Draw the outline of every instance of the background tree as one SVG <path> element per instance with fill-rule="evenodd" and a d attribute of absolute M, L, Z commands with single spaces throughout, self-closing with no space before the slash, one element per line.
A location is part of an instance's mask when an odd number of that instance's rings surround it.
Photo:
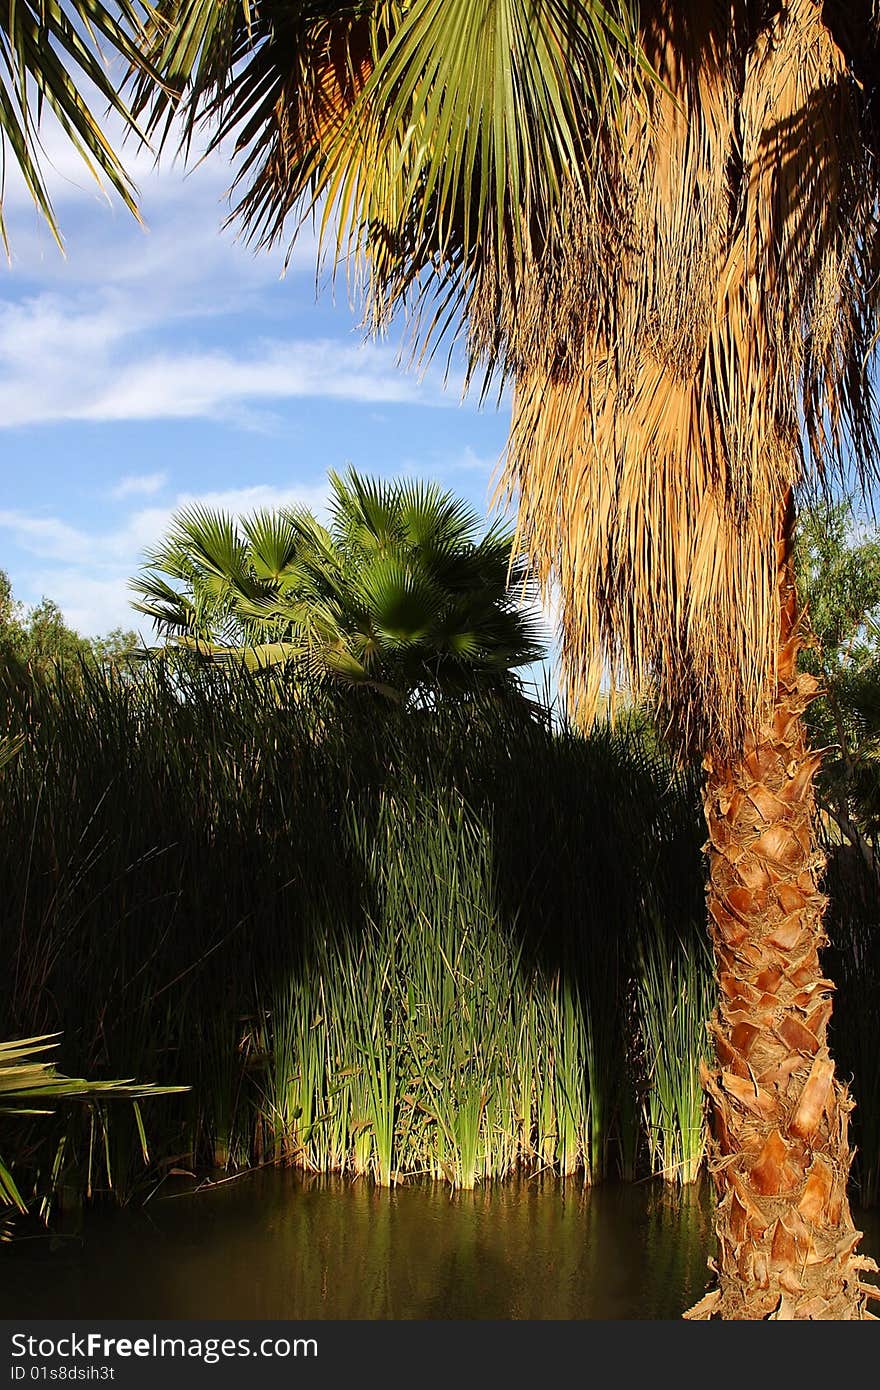
<path fill-rule="evenodd" d="M 53 600 L 43 597 L 39 603 L 29 608 L 15 599 L 8 575 L 0 569 L 0 660 L 17 662 L 40 674 L 47 674 L 57 665 L 71 666 L 81 662 L 100 665 L 117 664 L 140 645 L 137 633 L 117 628 L 100 637 L 92 638 L 83 637 L 68 625 L 61 610 Z"/>
<path fill-rule="evenodd" d="M 332 473 L 329 527 L 325 527 L 306 509 L 260 512 L 237 523 L 225 513 L 195 507 L 177 515 L 166 539 L 149 554 L 147 567 L 131 586 L 140 597 L 134 607 L 151 617 L 161 632 L 215 656 L 244 653 L 251 664 L 265 666 L 285 661 L 299 661 L 311 675 L 373 689 L 405 701 L 520 688 L 513 670 L 543 657 L 539 614 L 524 601 L 536 597 L 520 565 L 511 564 L 512 533 L 497 525 L 482 534 L 479 518 L 464 502 L 430 483 L 362 479 L 351 469 L 344 478 Z"/>
<path fill-rule="evenodd" d="M 876 1202 L 880 1188 L 880 1073 L 875 1065 L 866 1065 L 877 1028 L 875 1006 L 880 994 L 880 875 L 878 840 L 880 825 L 880 541 L 875 525 L 858 515 L 848 499 L 831 506 L 818 505 L 804 510 L 799 520 L 796 555 L 799 591 L 810 622 L 810 642 L 801 655 L 801 664 L 820 680 L 820 695 L 806 713 L 812 746 L 825 750 L 817 779 L 817 801 L 825 821 L 828 860 L 824 885 L 829 897 L 832 974 L 840 992 L 833 1022 L 835 1054 L 845 1073 L 866 1077 L 855 1116 L 859 1194 L 863 1206 Z M 843 940 L 853 941 L 853 951 L 842 949 Z"/>
<path fill-rule="evenodd" d="M 845 840 L 859 852 L 872 874 L 877 875 L 876 845 L 880 822 L 880 540 L 874 527 L 858 519 L 849 500 L 831 507 L 819 506 L 804 511 L 799 520 L 796 554 L 799 593 L 809 619 L 811 640 L 801 655 L 801 666 L 818 677 L 822 694 L 810 707 L 808 721 L 812 746 L 825 750 L 817 784 L 819 805 Z"/>
<path fill-rule="evenodd" d="M 603 8 L 586 0 L 472 0 L 272 5 L 253 15 L 235 0 L 166 0 L 153 52 L 193 127 L 203 117 L 238 143 L 241 221 L 256 240 L 271 240 L 318 196 L 334 251 L 361 266 L 373 322 L 382 323 L 397 304 L 422 312 L 423 339 L 452 323 L 465 325 L 471 368 L 515 381 L 508 481 L 519 497 L 519 533 L 545 584 L 560 587 L 563 662 L 573 700 L 588 712 L 608 672 L 654 694 L 671 736 L 705 758 L 708 843 L 708 912 L 722 1000 L 712 1025 L 717 1061 L 704 1077 L 712 1104 L 719 1284 L 694 1312 L 731 1318 L 858 1318 L 865 1312 L 858 1241 L 846 1200 L 848 1095 L 835 1078 L 827 1043 L 831 988 L 818 961 L 824 937 L 812 782 L 819 759 L 808 750 L 803 716 L 818 686 L 797 664 L 804 637 L 792 567 L 796 489 L 810 470 L 825 479 L 850 462 L 868 470 L 876 447 L 870 366 L 877 319 L 877 39 L 868 2 L 706 5 L 697 0 L 653 0 L 637 7 L 638 59 L 631 38 L 636 7 Z M 161 95 L 151 108 L 154 127 L 166 122 L 174 100 Z M 662 81 L 641 82 L 647 65 Z"/>

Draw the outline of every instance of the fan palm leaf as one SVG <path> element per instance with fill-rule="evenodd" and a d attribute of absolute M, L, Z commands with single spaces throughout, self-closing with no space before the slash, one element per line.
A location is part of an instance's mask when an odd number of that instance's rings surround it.
<path fill-rule="evenodd" d="M 596 131 L 615 108 L 622 77 L 645 66 L 628 0 L 351 0 L 347 3 L 271 1 L 254 9 L 239 0 L 166 0 L 158 6 L 149 54 L 169 89 L 158 93 L 149 79 L 138 83 L 133 108 L 145 114 L 149 129 L 169 130 L 177 94 L 188 142 L 201 121 L 207 121 L 214 146 L 231 139 L 238 157 L 236 214 L 258 244 L 281 238 L 289 219 L 323 207 L 321 226 L 334 256 L 363 263 L 377 320 L 412 290 L 417 300 L 450 289 L 458 303 L 460 274 L 469 284 L 487 257 L 506 275 L 529 249 L 540 245 L 570 175 L 590 180 Z"/>
<path fill-rule="evenodd" d="M 510 671 L 543 655 L 541 621 L 508 588 L 512 536 L 497 523 L 481 538 L 479 518 L 464 502 L 432 484 L 364 479 L 351 470 L 343 477 L 332 473 L 329 529 L 304 510 L 257 514 L 238 523 L 221 513 L 190 509 L 174 519 L 167 538 L 149 553 L 143 574 L 132 582 L 138 609 L 152 618 L 158 630 L 192 650 L 219 660 L 242 659 L 261 668 L 279 661 L 300 660 L 313 674 L 321 671 L 350 684 L 368 684 L 405 699 L 415 691 L 510 680 Z M 513 566 L 518 588 L 523 589 L 523 567 Z"/>

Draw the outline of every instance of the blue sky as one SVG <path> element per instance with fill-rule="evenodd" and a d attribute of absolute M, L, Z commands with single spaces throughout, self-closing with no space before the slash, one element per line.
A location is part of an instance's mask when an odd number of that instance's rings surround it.
<path fill-rule="evenodd" d="M 392 475 L 408 473 L 437 479 L 486 511 L 492 471 L 505 444 L 508 410 L 460 400 L 460 379 L 444 385 L 439 367 L 420 378 L 398 364 L 397 342 L 367 343 L 342 281 L 316 294 L 314 241 L 304 237 L 283 277 L 284 250 L 256 255 L 222 228 L 230 166 L 218 155 L 187 173 L 168 160 L 156 171 L 150 154 L 129 150 L 146 230 L 96 188 L 61 140 L 47 137 L 55 202 L 68 252 L 63 258 L 20 187 L 9 180 L 4 200 L 13 256 L 0 281 L 0 560 L 18 597 L 31 604 L 45 594 L 59 602 L 70 624 L 89 635 L 139 622 L 127 604 L 126 579 L 136 571 L 143 549 L 161 535 L 175 507 L 199 499 L 237 511 L 295 501 L 321 507 L 327 470 L 352 464 L 362 471 Z"/>

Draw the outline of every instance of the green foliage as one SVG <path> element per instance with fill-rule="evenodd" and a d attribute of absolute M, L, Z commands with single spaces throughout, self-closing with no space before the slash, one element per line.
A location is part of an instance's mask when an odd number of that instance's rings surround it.
<path fill-rule="evenodd" d="M 8 575 L 0 569 L 0 661 L 17 663 L 44 674 L 58 664 L 74 668 L 83 663 L 94 665 L 113 664 L 124 660 L 139 644 L 138 634 L 118 628 L 101 637 L 91 639 L 81 636 L 67 624 L 59 607 L 53 600 L 45 597 L 30 609 L 15 599 Z"/>
<path fill-rule="evenodd" d="M 807 712 L 812 746 L 826 750 L 818 779 L 820 804 L 840 834 L 872 863 L 880 821 L 880 540 L 875 529 L 858 520 L 849 501 L 831 508 L 819 507 L 804 513 L 799 522 L 796 559 L 800 597 L 807 611 L 813 642 L 802 655 L 802 665 L 820 678 L 821 694 Z"/>
<path fill-rule="evenodd" d="M 668 921 L 657 918 L 641 949 L 637 985 L 642 1036 L 648 1080 L 645 1090 L 646 1123 L 653 1171 L 670 1181 L 687 1184 L 695 1180 L 703 1160 L 705 1144 L 703 1108 L 704 1100 L 699 1071 L 701 1061 L 706 1062 L 709 1045 L 706 1024 L 714 1004 L 715 989 L 709 944 L 693 933 L 673 934 Z"/>
<path fill-rule="evenodd" d="M 842 1074 L 856 1077 L 857 1104 L 853 1122 L 856 1151 L 855 1169 L 860 1199 L 866 1205 L 880 1201 L 880 1070 L 876 1044 L 880 1031 L 880 861 L 877 854 L 880 831 L 880 537 L 875 526 L 857 517 L 849 500 L 831 508 L 818 507 L 801 515 L 796 554 L 799 588 L 813 634 L 813 645 L 802 654 L 802 665 L 819 677 L 822 693 L 806 712 L 813 746 L 824 750 L 817 783 L 827 857 L 826 887 L 829 894 L 828 931 L 831 941 L 828 969 L 839 989 L 832 1022 L 832 1046 Z"/>
<path fill-rule="evenodd" d="M 368 687 L 405 703 L 519 688 L 512 670 L 543 656 L 540 623 L 525 601 L 537 597 L 522 568 L 511 559 L 512 534 L 496 525 L 481 535 L 480 519 L 462 500 L 432 484 L 408 481 L 386 482 L 361 478 L 351 469 L 344 478 L 331 472 L 330 520 L 327 529 L 306 509 L 256 513 L 237 525 L 231 516 L 197 507 L 177 515 L 166 539 L 148 555 L 148 567 L 131 585 L 139 597 L 134 607 L 151 617 L 159 631 L 203 654 L 242 660 L 259 669 L 291 661 L 303 672 L 350 686 Z"/>
<path fill-rule="evenodd" d="M 699 771 L 670 766 L 637 718 L 585 737 L 532 706 L 489 699 L 405 709 L 389 702 L 378 721 L 371 691 L 309 685 L 280 670 L 271 681 L 221 667 L 148 664 L 134 675 L 87 669 L 81 677 L 0 678 L 0 719 L 26 737 L 0 774 L 1 1013 L 11 1034 L 63 1032 L 61 1063 L 96 1078 L 135 1075 L 192 1087 L 187 1096 L 150 1101 L 151 1168 L 145 1178 L 140 1136 L 127 1106 L 113 1107 L 94 1132 L 74 1107 L 15 1138 L 16 1171 L 50 1176 L 63 1139 L 61 1179 L 86 1190 L 93 1146 L 105 1149 L 103 1184 L 123 1199 L 146 1180 L 153 1187 L 171 1171 L 275 1161 L 394 1182 L 421 1175 L 465 1187 L 513 1173 L 549 1169 L 590 1181 L 662 1170 L 679 1182 L 694 1176 L 700 1156 L 698 1063 L 711 996 L 705 965 Z M 834 1043 L 867 1112 L 876 1076 L 877 1017 L 870 906 L 857 920 L 850 886 L 834 881 L 835 976 L 860 1014 L 858 1037 L 843 1033 L 857 1012 L 844 1008 Z M 867 1197 L 874 1159 L 862 1125 L 859 1176 Z"/>
<path fill-rule="evenodd" d="M 421 1174 L 465 1186 L 512 1172 L 550 1167 L 594 1182 L 634 1161 L 630 1119 L 639 1112 L 643 1087 L 631 1064 L 634 1012 L 627 1008 L 639 940 L 648 948 L 657 909 L 701 932 L 700 830 L 696 780 L 647 751 L 636 728 L 584 738 L 526 705 L 477 700 L 405 710 L 392 703 L 378 722 L 370 691 L 328 693 L 277 674 L 275 684 L 213 666 L 170 669 L 160 663 L 129 679 L 107 672 L 0 684 L 0 712 L 28 737 L 4 770 L 0 808 L 0 949 L 12 965 L 0 978 L 0 1009 L 11 1028 L 64 1032 L 64 1052 L 96 1077 L 140 1074 L 193 1087 L 187 1098 L 150 1103 L 154 1182 L 170 1169 L 279 1160 L 315 1170 L 370 1174 L 383 1183 Z M 112 1114 L 110 1161 L 114 1190 L 123 1197 L 141 1177 L 141 1147 L 122 1110 Z M 88 1166 L 89 1136 L 74 1129 L 64 1153 L 70 1183 Z M 58 1137 L 54 1132 L 32 1161 L 48 1168 Z"/>

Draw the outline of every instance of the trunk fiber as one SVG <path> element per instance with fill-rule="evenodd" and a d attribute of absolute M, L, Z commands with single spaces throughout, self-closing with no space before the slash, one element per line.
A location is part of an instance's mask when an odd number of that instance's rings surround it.
<path fill-rule="evenodd" d="M 874 1263 L 855 1254 L 861 1235 L 854 1226 L 846 1196 L 849 1167 L 848 1118 L 853 1103 L 836 1077 L 826 1041 L 833 986 L 820 969 L 825 900 L 817 884 L 824 861 L 815 840 L 813 780 L 820 757 L 808 750 L 802 713 L 818 691 L 815 679 L 796 670 L 802 639 L 790 551 L 792 511 L 789 499 L 778 550 L 781 623 L 775 694 L 762 726 L 746 742 L 742 758 L 728 763 L 706 757 L 705 812 L 709 835 L 708 913 L 721 999 L 710 1025 L 717 1059 L 712 1070 L 702 1069 L 710 1114 L 710 1169 L 716 1191 L 717 1285 L 686 1317 L 735 1319 L 863 1319 L 870 1291 L 859 1276 Z"/>

